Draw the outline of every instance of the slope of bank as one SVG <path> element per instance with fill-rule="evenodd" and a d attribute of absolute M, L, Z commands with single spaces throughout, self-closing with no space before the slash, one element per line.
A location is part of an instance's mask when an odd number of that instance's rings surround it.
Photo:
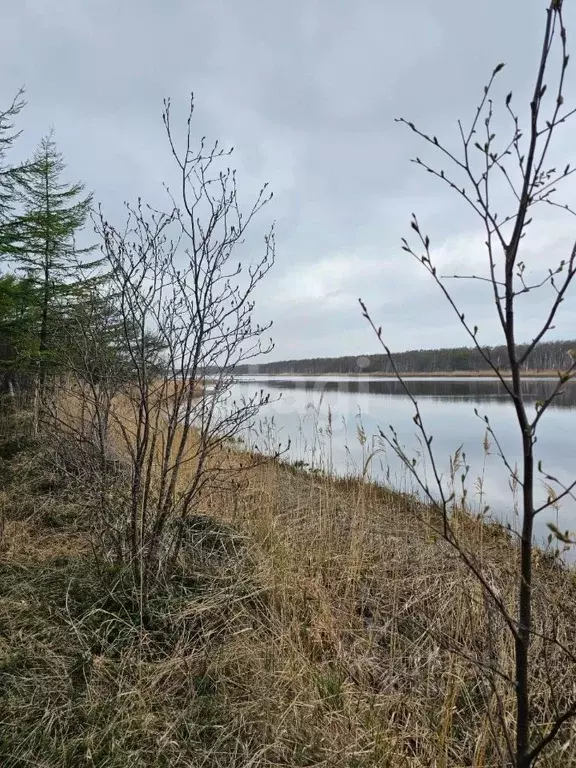
<path fill-rule="evenodd" d="M 250 470 L 233 492 L 211 489 L 192 521 L 182 578 L 155 595 L 144 621 L 127 574 L 94 556 L 90 495 L 71 459 L 59 454 L 58 447 L 7 443 L 3 448 L 3 524 L 0 590 L 0 763 L 4 768 L 74 766 L 187 766 L 336 766 L 347 767 L 503 766 L 492 732 L 500 705 L 513 717 L 513 691 L 500 681 L 496 697 L 476 660 L 496 662 L 504 674 L 513 674 L 512 644 L 502 624 L 483 599 L 481 589 L 452 548 L 433 532 L 434 516 L 409 497 L 354 480 L 341 481 L 306 473 L 274 461 Z M 576 574 L 541 552 L 536 563 L 535 626 L 554 626 L 558 638 L 574 651 Z M 496 592 L 513 609 L 516 547 L 500 530 L 464 515 L 454 520 L 462 542 L 477 558 Z M 536 639 L 533 646 L 535 714 L 540 721 L 548 720 L 557 701 L 548 680 L 557 680 L 566 691 L 576 685 L 576 670 Z M 541 764 L 558 768 L 576 762 L 576 742 L 568 729 Z"/>

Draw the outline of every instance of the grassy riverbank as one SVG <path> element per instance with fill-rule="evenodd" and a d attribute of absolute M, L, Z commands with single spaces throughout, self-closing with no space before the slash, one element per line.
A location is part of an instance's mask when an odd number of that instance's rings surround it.
<path fill-rule="evenodd" d="M 252 469 L 234 491 L 207 491 L 191 527 L 183 577 L 154 594 L 143 622 L 129 577 L 95 557 L 90 536 L 92 499 L 75 468 L 45 442 L 42 446 L 10 440 L 3 444 L 1 508 L 4 516 L 0 588 L 0 761 L 3 768 L 38 766 L 156 767 L 307 766 L 416 768 L 504 765 L 491 736 L 499 705 L 475 659 L 486 659 L 487 648 L 504 673 L 513 673 L 513 646 L 499 618 L 491 616 L 478 584 L 452 549 L 430 530 L 435 517 L 411 498 L 361 482 L 311 475 L 274 461 Z M 558 638 L 574 651 L 576 576 L 541 552 L 536 559 L 535 625 L 554 626 Z M 514 571 L 516 550 L 508 535 L 463 514 L 454 520 L 463 544 L 474 553 L 495 590 L 511 609 L 515 601 Z M 576 684 L 576 671 L 535 639 L 532 657 L 537 671 L 536 713 L 543 722 L 554 709 L 555 695 L 547 681 L 558 678 L 568 691 Z M 557 767 L 575 764 L 576 744 L 568 732 L 540 764 Z M 513 716 L 513 691 L 503 683 L 498 692 L 509 721 Z"/>

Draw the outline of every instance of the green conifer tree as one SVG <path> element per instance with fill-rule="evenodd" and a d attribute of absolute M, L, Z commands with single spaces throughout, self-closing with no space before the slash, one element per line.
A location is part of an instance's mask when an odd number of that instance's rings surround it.
<path fill-rule="evenodd" d="M 34 338 L 38 323 L 38 308 L 37 291 L 30 279 L 21 279 L 11 273 L 0 276 L 0 392 L 14 394 L 17 384 L 20 383 L 20 389 L 30 387 L 30 374 L 34 372 L 30 367 L 30 351 L 35 348 Z"/>
<path fill-rule="evenodd" d="M 27 163 L 13 163 L 10 157 L 11 152 L 20 133 L 15 128 L 14 122 L 25 105 L 23 98 L 23 91 L 20 89 L 7 109 L 0 110 L 0 259 L 10 257 L 18 248 L 18 221 L 17 210 L 19 185 L 27 178 L 31 165 Z"/>
<path fill-rule="evenodd" d="M 78 248 L 76 241 L 87 220 L 92 202 L 92 195 L 83 196 L 85 186 L 81 183 L 70 184 L 62 181 L 65 166 L 62 156 L 57 149 L 51 133 L 41 143 L 34 156 L 31 169 L 21 186 L 23 213 L 18 223 L 19 247 L 15 255 L 19 268 L 36 288 L 39 305 L 38 341 L 38 371 L 40 390 L 43 390 L 47 372 L 57 365 L 59 346 L 65 337 L 62 332 L 72 305 L 81 299 L 87 285 L 99 279 L 93 272 L 102 261 L 86 259 L 93 247 Z"/>

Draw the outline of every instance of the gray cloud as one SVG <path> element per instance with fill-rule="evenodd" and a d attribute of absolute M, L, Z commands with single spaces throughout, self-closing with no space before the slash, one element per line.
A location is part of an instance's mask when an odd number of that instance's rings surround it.
<path fill-rule="evenodd" d="M 408 233 L 410 213 L 416 211 L 433 240 L 437 260 L 449 268 L 481 267 L 482 233 L 461 202 L 408 162 L 414 154 L 430 157 L 428 150 L 394 118 L 403 114 L 437 135 L 457 140 L 456 118 L 471 116 L 483 84 L 496 62 L 506 61 L 501 94 L 512 88 L 525 113 L 537 55 L 545 2 L 493 1 L 473 5 L 449 0 L 385 3 L 374 0 L 294 0 L 290 4 L 265 0 L 191 0 L 57 1 L 23 0 L 3 8 L 4 37 L 0 97 L 4 104 L 20 84 L 26 84 L 29 104 L 22 119 L 22 151 L 28 153 L 52 124 L 72 178 L 82 178 L 113 218 L 121 215 L 121 202 L 139 195 L 157 202 L 162 199 L 161 183 L 173 176 L 160 117 L 163 97 L 172 96 L 176 116 L 184 117 L 189 90 L 196 92 L 196 132 L 235 146 L 241 192 L 250 197 L 264 180 L 276 191 L 273 203 L 261 213 L 260 233 L 272 218 L 276 219 L 278 256 L 275 272 L 259 292 L 259 315 L 274 320 L 275 358 L 376 351 L 376 344 L 358 311 L 357 297 L 362 294 L 389 333 L 394 349 L 464 343 L 464 336 L 419 266 L 399 249 L 400 238 Z M 535 273 L 568 247 L 572 225 L 543 208 L 532 251 Z M 458 285 L 458 297 L 470 308 L 488 343 L 499 341 L 489 295 L 477 284 Z M 541 304 L 529 301 L 521 329 L 529 336 Z M 556 336 L 574 335 L 574 314 L 569 305 Z M 558 143 L 560 161 L 570 149 L 568 130 Z M 568 23 L 576 31 L 576 13 L 567 7 Z"/>

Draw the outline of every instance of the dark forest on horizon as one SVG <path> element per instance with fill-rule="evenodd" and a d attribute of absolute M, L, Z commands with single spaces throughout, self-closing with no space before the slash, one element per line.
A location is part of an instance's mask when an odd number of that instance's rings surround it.
<path fill-rule="evenodd" d="M 274 375 L 283 374 L 306 374 L 313 375 L 336 374 L 393 374 L 393 368 L 386 354 L 374 354 L 370 355 L 349 355 L 337 357 L 324 357 L 277 361 L 241 366 L 235 370 L 239 374 L 257 373 Z M 490 366 L 476 348 L 457 347 L 422 350 L 411 350 L 393 354 L 393 360 L 398 370 L 403 373 L 490 372 Z M 545 371 L 564 370 L 570 363 L 570 350 L 576 349 L 576 340 L 545 341 L 537 345 L 527 358 L 524 368 L 528 371 Z M 502 370 L 507 370 L 509 366 L 508 352 L 504 345 L 489 347 L 482 347 L 496 367 Z M 528 345 L 519 345 L 518 350 L 520 355 Z"/>

